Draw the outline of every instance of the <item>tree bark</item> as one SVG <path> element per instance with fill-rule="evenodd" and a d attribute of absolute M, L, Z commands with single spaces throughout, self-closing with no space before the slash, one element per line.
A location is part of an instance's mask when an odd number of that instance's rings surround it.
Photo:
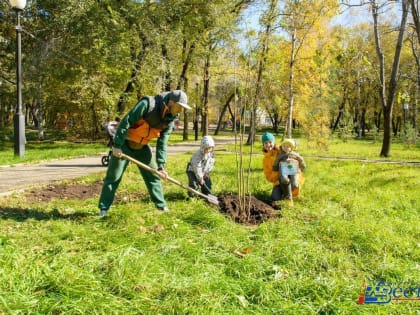
<path fill-rule="evenodd" d="M 392 119 L 392 114 L 395 97 L 397 86 L 397 78 L 399 70 L 400 57 L 401 53 L 408 13 L 409 4 L 408 3 L 409 0 L 402 0 L 402 14 L 398 38 L 395 52 L 393 65 L 389 83 L 388 91 L 386 91 L 385 68 L 385 64 L 384 55 L 381 46 L 381 40 L 378 28 L 378 12 L 379 8 L 376 1 L 372 1 L 372 12 L 374 23 L 374 34 L 377 54 L 379 62 L 380 72 L 380 90 L 379 94 L 384 114 L 384 130 L 383 141 L 380 156 L 383 157 L 389 157 L 391 145 Z"/>
<path fill-rule="evenodd" d="M 187 94 L 188 88 L 188 79 L 187 75 L 190 63 L 191 63 L 192 58 L 195 47 L 194 43 L 189 46 L 189 48 L 187 48 L 188 44 L 188 40 L 184 39 L 183 44 L 183 65 L 179 80 L 177 87 L 177 89 L 183 89 Z M 184 109 L 183 120 L 183 139 L 184 141 L 188 140 L 188 131 L 189 119 L 189 115 L 188 111 Z"/>
<path fill-rule="evenodd" d="M 293 29 L 293 30 L 291 42 L 292 47 L 291 48 L 290 64 L 289 83 L 289 102 L 288 115 L 288 119 L 285 132 L 288 138 L 292 138 L 292 128 L 293 118 L 294 96 L 294 75 L 295 55 L 296 33 L 296 28 Z"/>
<path fill-rule="evenodd" d="M 223 118 L 225 115 L 226 111 L 228 108 L 230 103 L 235 96 L 235 92 L 233 92 L 227 99 L 224 106 L 223 107 L 219 117 L 218 122 L 216 129 L 214 133 L 214 135 L 218 135 L 220 129 L 223 122 Z"/>
<path fill-rule="evenodd" d="M 417 34 L 418 42 L 420 45 L 420 22 L 419 15 L 418 0 L 416 4 L 415 0 L 409 0 L 409 2 L 411 6 L 411 11 L 413 19 L 415 29 Z"/>
<path fill-rule="evenodd" d="M 139 53 L 135 57 L 135 48 L 131 47 L 133 62 L 132 69 L 129 81 L 128 81 L 123 93 L 120 96 L 117 105 L 117 110 L 120 114 L 124 112 L 126 108 L 126 103 L 129 97 L 134 90 L 134 85 L 140 72 L 147 54 L 150 43 L 146 35 L 143 32 L 139 31 L 138 32 L 139 37 L 142 44 L 142 47 Z M 140 89 L 138 94 L 141 94 Z"/>
<path fill-rule="evenodd" d="M 257 109 L 259 105 L 259 101 L 261 92 L 262 75 L 265 68 L 268 53 L 269 49 L 269 40 L 273 30 L 273 24 L 275 20 L 275 9 L 277 5 L 277 0 L 271 0 L 270 3 L 270 7 L 268 12 L 267 19 L 265 25 L 265 31 L 263 35 L 262 45 L 261 50 L 258 66 L 258 70 L 254 97 L 251 106 L 251 114 L 250 127 L 247 142 L 248 145 L 253 144 L 255 140 L 256 130 L 256 123 Z"/>
<path fill-rule="evenodd" d="M 209 97 L 210 75 L 209 71 L 210 65 L 210 55 L 208 54 L 205 60 L 204 70 L 204 74 L 203 85 L 204 83 L 203 92 L 203 96 L 202 117 L 202 135 L 204 136 L 208 135 L 208 107 Z"/>

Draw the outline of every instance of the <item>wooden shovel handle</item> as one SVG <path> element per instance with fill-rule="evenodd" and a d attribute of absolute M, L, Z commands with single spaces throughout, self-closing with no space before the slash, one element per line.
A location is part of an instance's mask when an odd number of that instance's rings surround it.
<path fill-rule="evenodd" d="M 186 185 L 185 185 L 177 180 L 168 176 L 166 179 L 171 182 L 191 192 L 192 193 L 202 197 L 206 199 L 210 202 L 215 203 L 217 202 L 217 198 L 214 196 L 209 196 L 202 193 Z M 122 153 L 120 157 L 132 162 L 140 167 L 153 173 L 161 177 L 162 177 L 160 173 L 155 169 L 123 153 Z"/>

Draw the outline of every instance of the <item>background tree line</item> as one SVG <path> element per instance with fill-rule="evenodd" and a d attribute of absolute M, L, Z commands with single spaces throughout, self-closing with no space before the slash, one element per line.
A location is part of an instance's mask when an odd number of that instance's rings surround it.
<path fill-rule="evenodd" d="M 344 138 L 350 136 L 365 137 L 367 132 L 383 137 L 382 156 L 389 156 L 392 137 L 399 136 L 408 142 L 415 142 L 418 131 L 418 98 L 420 81 L 418 0 L 391 1 L 243 0 L 225 1 L 181 0 L 145 1 L 123 0 L 118 1 L 102 0 L 69 1 L 31 0 L 22 14 L 23 98 L 27 127 L 39 130 L 66 129 L 74 136 L 95 138 L 104 122 L 124 114 L 142 95 L 153 95 L 160 91 L 180 88 L 186 90 L 194 110 L 183 115 L 184 139 L 188 139 L 188 126 L 199 121 L 201 134 L 207 134 L 209 123 L 216 123 L 218 132 L 226 120 L 243 122 L 238 127 L 247 126 L 248 144 L 253 143 L 262 115 L 269 117 L 273 130 L 290 137 L 296 126 L 306 136 L 310 145 L 327 148 L 330 134 L 337 133 Z M 15 105 L 15 15 L 7 1 L 1 1 L 0 9 L 0 128 L 12 127 Z M 364 22 L 343 26 L 332 22 L 345 9 L 369 12 Z M 248 28 L 250 12 L 258 12 L 258 29 Z"/>

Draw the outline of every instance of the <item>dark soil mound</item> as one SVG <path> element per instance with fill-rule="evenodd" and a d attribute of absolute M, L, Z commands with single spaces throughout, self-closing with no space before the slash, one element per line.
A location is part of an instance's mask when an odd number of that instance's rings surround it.
<path fill-rule="evenodd" d="M 241 200 L 237 195 L 231 194 L 226 194 L 218 197 L 219 202 L 220 212 L 224 213 L 232 218 L 236 222 L 244 224 L 259 224 L 271 218 L 279 216 L 279 212 L 266 203 L 252 196 L 246 196 Z"/>

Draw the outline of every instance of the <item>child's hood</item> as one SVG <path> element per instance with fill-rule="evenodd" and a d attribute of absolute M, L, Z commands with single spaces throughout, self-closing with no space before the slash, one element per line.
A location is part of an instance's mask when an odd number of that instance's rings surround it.
<path fill-rule="evenodd" d="M 205 149 L 209 147 L 214 147 L 215 145 L 213 138 L 210 136 L 204 136 L 201 141 L 200 150 L 202 152 L 204 152 Z"/>

